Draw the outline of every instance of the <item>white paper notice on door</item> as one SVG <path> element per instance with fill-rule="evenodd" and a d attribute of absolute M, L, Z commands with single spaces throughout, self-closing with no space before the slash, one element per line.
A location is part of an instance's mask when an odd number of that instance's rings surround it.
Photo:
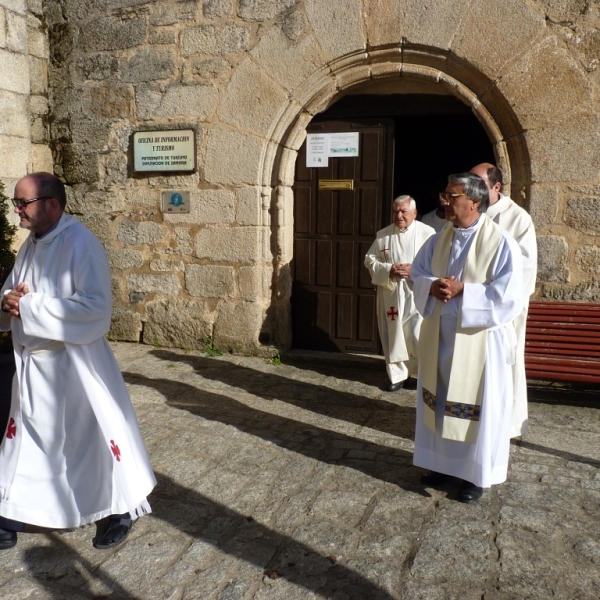
<path fill-rule="evenodd" d="M 318 134 L 307 134 L 306 147 L 306 167 L 328 167 L 329 145 L 330 138 L 329 134 L 320 133 Z"/>
<path fill-rule="evenodd" d="M 333 133 L 329 134 L 329 157 L 348 157 L 359 156 L 359 132 L 349 132 L 347 133 Z"/>

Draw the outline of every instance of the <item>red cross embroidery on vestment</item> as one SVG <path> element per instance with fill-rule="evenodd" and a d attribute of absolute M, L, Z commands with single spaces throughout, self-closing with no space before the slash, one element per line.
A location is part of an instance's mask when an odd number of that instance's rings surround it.
<path fill-rule="evenodd" d="M 13 439 L 16 435 L 17 430 L 16 427 L 15 422 L 13 418 L 10 418 L 7 429 L 6 436 L 9 439 Z"/>
<path fill-rule="evenodd" d="M 393 307 L 390 307 L 390 310 L 386 313 L 388 317 L 390 317 L 392 321 L 395 321 L 395 317 L 399 315 L 398 311 Z"/>
<path fill-rule="evenodd" d="M 110 440 L 111 448 L 111 450 L 114 456 L 119 463 L 120 461 L 121 453 L 119 447 L 115 444 L 114 440 Z"/>
<path fill-rule="evenodd" d="M 388 249 L 390 248 L 383 248 L 379 251 L 382 252 L 384 256 L 384 261 L 387 262 L 387 258 L 386 251 L 390 250 Z"/>

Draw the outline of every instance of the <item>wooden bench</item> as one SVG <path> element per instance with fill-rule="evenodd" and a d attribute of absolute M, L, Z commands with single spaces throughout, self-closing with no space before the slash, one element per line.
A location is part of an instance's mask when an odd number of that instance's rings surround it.
<path fill-rule="evenodd" d="M 526 328 L 525 361 L 527 378 L 600 383 L 600 304 L 567 302 L 539 301 L 530 302 Z"/>

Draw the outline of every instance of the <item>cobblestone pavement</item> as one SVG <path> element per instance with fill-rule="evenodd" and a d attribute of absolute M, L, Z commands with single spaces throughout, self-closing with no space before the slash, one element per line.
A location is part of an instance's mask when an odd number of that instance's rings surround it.
<path fill-rule="evenodd" d="M 480 502 L 466 506 L 456 501 L 458 483 L 435 490 L 420 485 L 421 470 L 412 466 L 415 390 L 384 393 L 385 371 L 380 359 L 344 360 L 331 355 L 289 353 L 280 366 L 259 358 L 232 356 L 210 358 L 201 353 L 120 343 L 113 345 L 135 405 L 159 483 L 151 498 L 154 513 L 137 521 L 127 542 L 109 552 L 92 549 L 93 525 L 68 531 L 21 534 L 17 548 L 0 553 L 0 595 L 1 599 L 129 599 L 286 600 L 326 598 L 341 600 L 599 599 L 600 595 L 600 417 L 600 388 L 541 384 L 531 387 L 530 432 L 513 445 L 508 481 L 487 491 Z"/>

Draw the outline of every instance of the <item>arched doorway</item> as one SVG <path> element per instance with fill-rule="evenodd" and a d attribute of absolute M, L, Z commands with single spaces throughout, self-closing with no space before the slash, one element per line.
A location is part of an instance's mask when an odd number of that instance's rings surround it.
<path fill-rule="evenodd" d="M 384 93 L 365 93 L 365 87 L 359 87 L 313 119 L 306 131 L 334 135 L 345 132 L 360 139 L 358 156 L 329 157 L 326 167 L 307 166 L 307 142 L 299 150 L 294 187 L 294 260 L 292 264 L 292 346 L 299 348 L 345 352 L 379 353 L 375 309 L 375 293 L 362 260 L 377 230 L 388 224 L 392 199 L 400 194 L 409 194 L 416 198 L 420 215 L 436 208 L 438 191 L 444 190 L 448 174 L 467 170 L 479 162 L 495 162 L 494 148 L 486 132 L 469 107 L 453 95 L 427 92 L 427 86 L 421 85 L 397 94 L 388 88 Z M 334 189 L 340 187 L 352 185 L 352 189 Z"/>

